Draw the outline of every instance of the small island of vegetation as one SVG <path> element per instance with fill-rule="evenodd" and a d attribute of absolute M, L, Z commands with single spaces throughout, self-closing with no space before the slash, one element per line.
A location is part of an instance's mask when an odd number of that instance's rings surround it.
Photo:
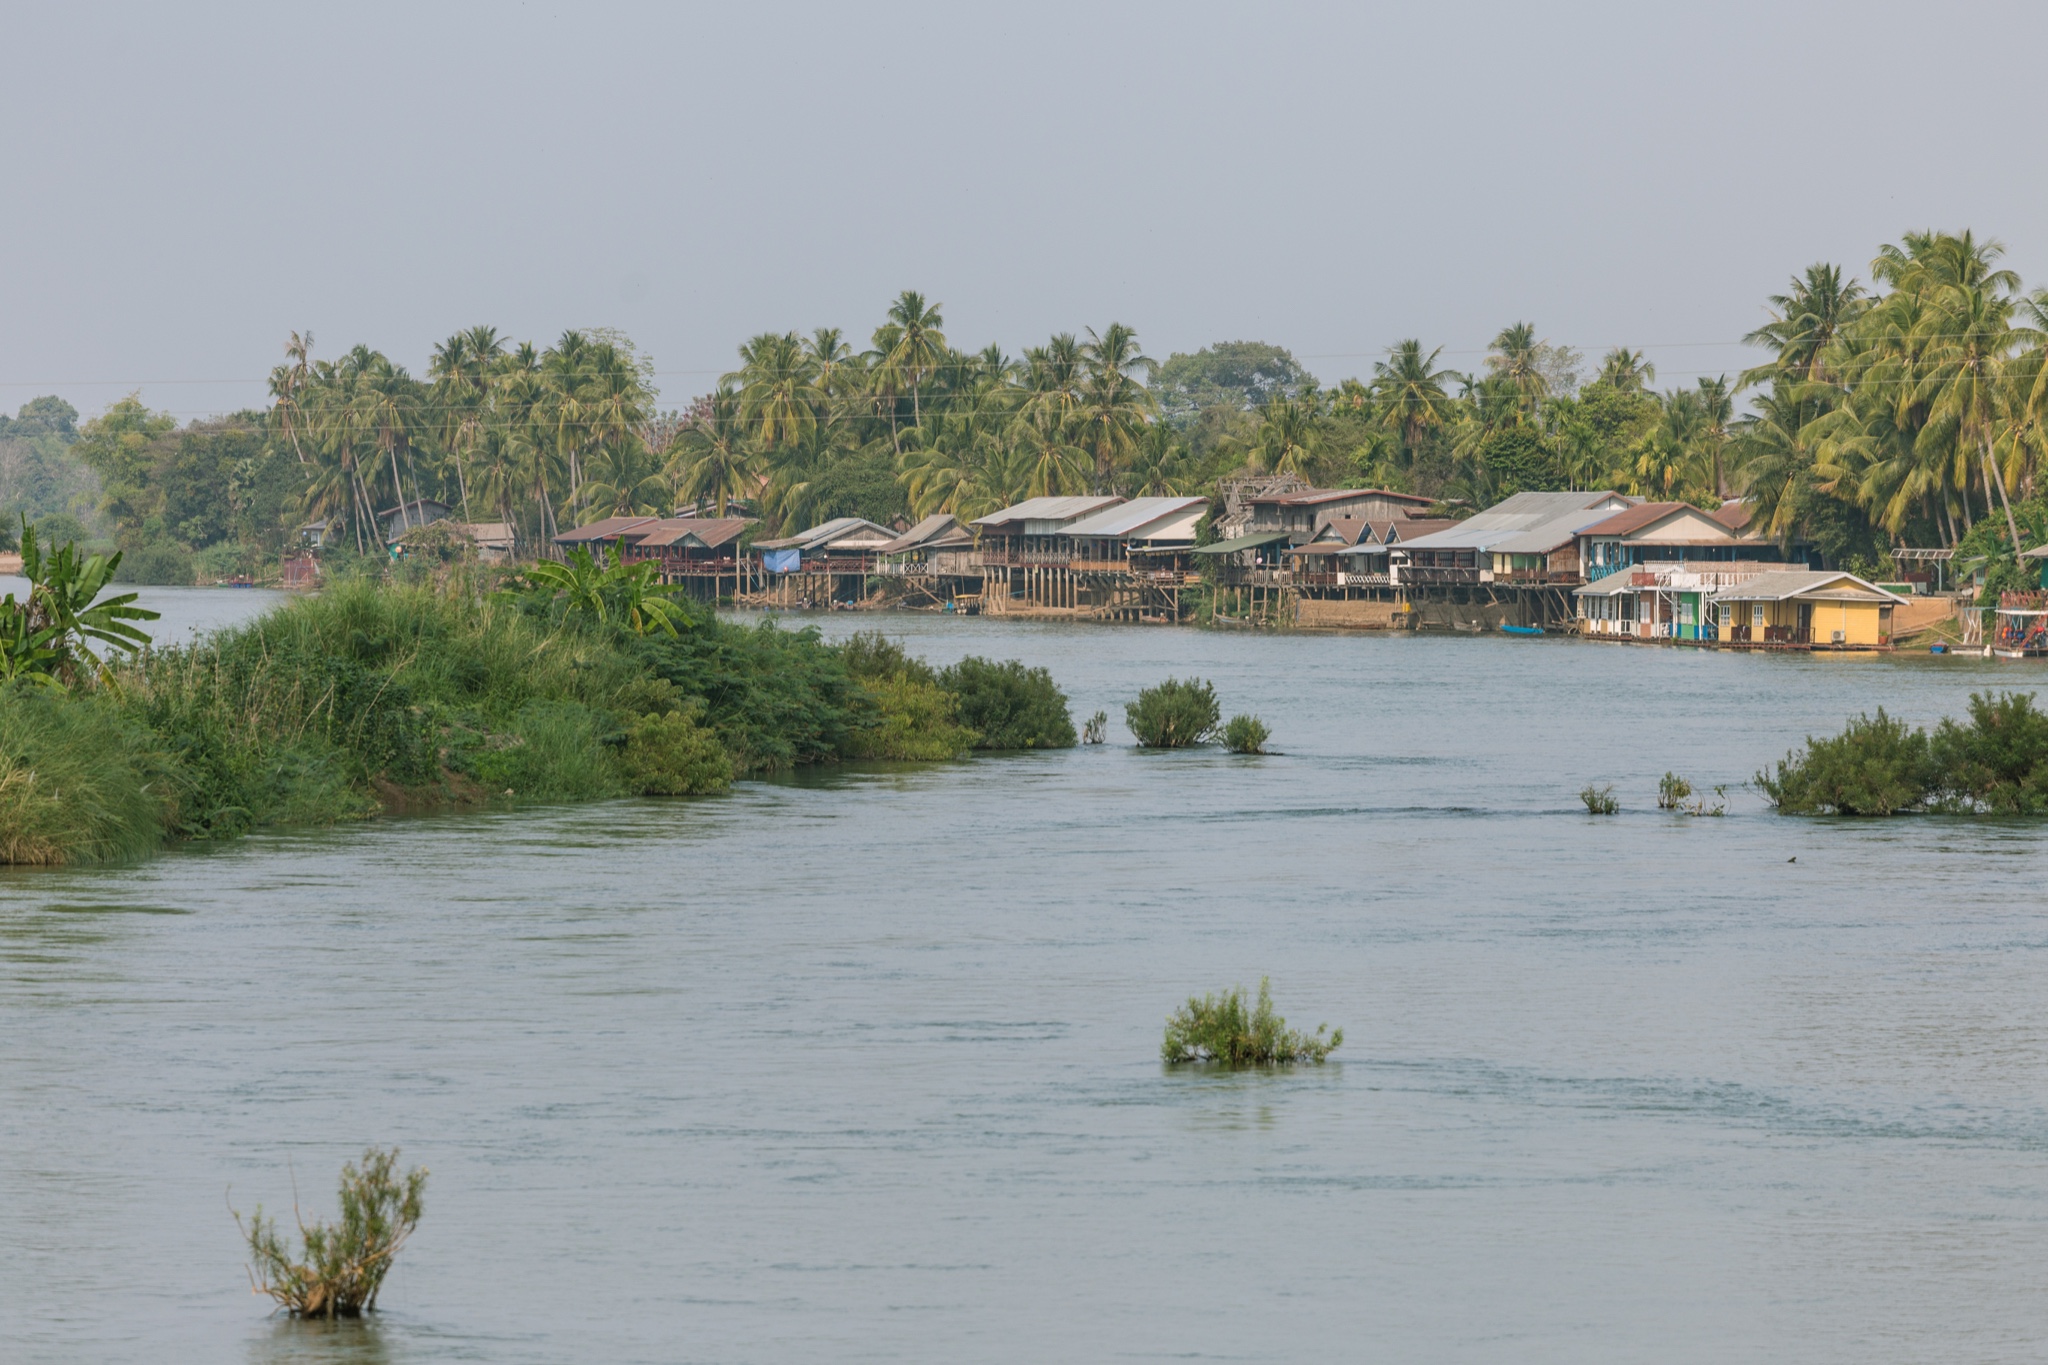
<path fill-rule="evenodd" d="M 137 857 L 171 840 L 230 838 L 260 827 L 328 823 L 390 812 L 723 791 L 735 778 L 846 760 L 947 760 L 977 750 L 1065 747 L 1076 743 L 1066 698 L 1045 670 L 975 658 L 936 671 L 875 634 L 830 646 L 813 630 L 735 624 L 653 582 L 651 566 L 600 562 L 585 551 L 486 586 L 465 572 L 417 585 L 353 578 L 189 645 L 141 649 L 129 596 L 87 605 L 78 584 L 103 585 L 114 566 L 67 549 L 33 559 L 29 601 L 0 603 L 0 639 L 14 674 L 0 686 L 0 862 L 51 865 Z M 112 647 L 102 661 L 88 642 Z"/>

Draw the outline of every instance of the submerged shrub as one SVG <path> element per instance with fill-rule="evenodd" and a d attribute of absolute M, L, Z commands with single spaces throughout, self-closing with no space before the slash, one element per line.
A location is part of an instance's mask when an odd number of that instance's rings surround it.
<path fill-rule="evenodd" d="M 975 747 L 986 750 L 1057 748 L 1073 747 L 1077 741 L 1066 697 L 1045 668 L 1028 668 L 1017 659 L 999 663 L 971 655 L 938 674 L 939 685 L 958 698 L 958 721 L 981 736 Z"/>
<path fill-rule="evenodd" d="M 296 1258 L 289 1252 L 274 1220 L 265 1218 L 260 1205 L 245 1225 L 239 1213 L 234 1215 L 254 1262 L 250 1273 L 254 1291 L 268 1295 L 295 1317 L 356 1317 L 375 1309 L 377 1295 L 394 1259 L 419 1223 L 427 1171 L 417 1167 L 401 1176 L 397 1169 L 398 1149 L 369 1148 L 360 1165 L 344 1164 L 339 1185 L 340 1222 L 331 1225 L 316 1220 L 310 1226 L 295 1213 L 303 1249 Z"/>
<path fill-rule="evenodd" d="M 1891 815 L 1923 806 L 1937 780 L 1926 732 L 1889 717 L 1880 706 L 1874 719 L 1866 715 L 1851 720 L 1839 736 L 1817 740 L 1809 737 L 1804 754 L 1790 753 L 1776 765 L 1776 772 L 1758 771 L 1753 782 L 1779 811 L 1788 814 L 1836 813 L 1846 815 Z"/>
<path fill-rule="evenodd" d="M 880 630 L 856 632 L 836 647 L 849 675 L 864 681 L 904 678 L 928 684 L 937 683 L 937 673 L 924 661 L 908 654 L 900 641 L 890 640 Z"/>
<path fill-rule="evenodd" d="M 1262 754 L 1266 752 L 1264 745 L 1271 735 L 1268 727 L 1256 716 L 1238 715 L 1232 717 L 1222 731 L 1223 744 L 1228 751 L 1239 754 Z"/>
<path fill-rule="evenodd" d="M 2015 815 L 2048 814 L 2048 714 L 2033 707 L 2033 693 L 1973 694 L 1969 704 L 1970 722 L 1966 725 L 1945 718 L 1929 740 L 1931 765 L 1937 773 L 1935 801 L 1943 810 Z"/>
<path fill-rule="evenodd" d="M 1255 1006 L 1246 1009 L 1246 993 L 1242 987 L 1214 996 L 1194 997 L 1167 1019 L 1161 1057 L 1168 1065 L 1211 1060 L 1236 1067 L 1324 1061 L 1343 1042 L 1342 1028 L 1324 1038 L 1327 1025 L 1321 1025 L 1311 1034 L 1290 1030 L 1273 1009 L 1268 979 L 1262 977 Z"/>
<path fill-rule="evenodd" d="M 1590 783 L 1578 794 L 1590 815 L 1612 815 L 1618 813 L 1620 807 L 1618 799 L 1613 795 L 1613 786 L 1596 787 Z"/>
<path fill-rule="evenodd" d="M 1220 709 L 1212 685 L 1200 679 L 1177 680 L 1171 677 L 1159 685 L 1144 690 L 1126 708 L 1126 723 L 1142 747 L 1179 748 L 1203 743 L 1210 738 L 1220 720 Z"/>
<path fill-rule="evenodd" d="M 52 866 L 136 858 L 161 845 L 168 813 L 162 768 L 148 732 L 107 698 L 64 692 L 30 682 L 0 685 L 0 863 Z"/>
<path fill-rule="evenodd" d="M 1664 810 L 1675 810 L 1680 808 L 1684 800 L 1692 795 L 1693 788 L 1689 781 L 1668 770 L 1659 781 L 1658 808 Z"/>
<path fill-rule="evenodd" d="M 862 684 L 874 705 L 874 719 L 850 738 L 847 753 L 849 758 L 918 761 L 937 761 L 961 757 L 975 747 L 980 738 L 977 732 L 957 723 L 959 699 L 932 681 L 921 681 L 910 675 L 897 675 Z"/>
<path fill-rule="evenodd" d="M 1080 741 L 1086 745 L 1099 745 L 1105 743 L 1108 717 L 1106 712 L 1098 710 L 1084 725 Z"/>

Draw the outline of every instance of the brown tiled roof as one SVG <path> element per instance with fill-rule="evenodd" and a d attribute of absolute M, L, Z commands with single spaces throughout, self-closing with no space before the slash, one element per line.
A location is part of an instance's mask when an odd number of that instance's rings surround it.
<path fill-rule="evenodd" d="M 1738 534 L 1747 534 L 1755 512 L 1755 505 L 1746 499 L 1729 499 L 1718 509 L 1708 514 Z"/>
<path fill-rule="evenodd" d="M 557 535 L 554 539 L 557 544 L 575 544 L 616 539 L 634 529 L 655 522 L 657 518 L 641 516 L 614 517 L 605 518 Z"/>
<path fill-rule="evenodd" d="M 1399 537 L 1395 544 L 1452 528 L 1460 524 L 1459 519 L 1449 518 L 1430 519 L 1424 518 L 1415 518 L 1396 522 L 1381 523 L 1383 529 L 1379 533 L 1383 541 L 1389 532 L 1397 532 Z"/>
<path fill-rule="evenodd" d="M 672 545 L 693 535 L 707 547 L 715 548 L 736 540 L 755 519 L 749 518 L 727 517 L 723 518 L 682 518 L 664 519 L 639 529 L 628 537 L 644 548 L 658 548 Z"/>
<path fill-rule="evenodd" d="M 1384 539 L 1376 531 L 1376 523 L 1365 518 L 1346 516 L 1333 516 L 1323 523 L 1324 528 L 1335 531 L 1345 546 L 1358 544 L 1362 537 Z"/>
<path fill-rule="evenodd" d="M 1624 535 L 1652 524 L 1683 509 L 1690 508 L 1690 504 L 1679 502 L 1646 502 L 1617 512 L 1605 519 L 1582 530 L 1579 535 Z"/>

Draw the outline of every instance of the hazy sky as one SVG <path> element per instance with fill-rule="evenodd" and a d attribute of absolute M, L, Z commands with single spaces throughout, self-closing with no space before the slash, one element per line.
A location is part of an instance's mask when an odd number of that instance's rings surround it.
<path fill-rule="evenodd" d="M 1327 380 L 1364 372 L 1392 341 L 1418 335 L 1458 368 L 1475 368 L 1498 327 L 1517 318 L 1592 354 L 1619 343 L 1648 350 L 1666 386 L 1747 363 L 1738 341 L 1792 272 L 1823 258 L 1864 270 L 1877 245 L 1912 227 L 1968 227 L 2001 238 L 2029 285 L 2048 284 L 2048 189 L 2036 68 L 2048 41 L 2048 4 L 1073 5 L 147 5 L 3 3 L 0 96 L 0 406 L 55 390 L 90 415 L 129 389 L 185 418 L 257 403 L 288 331 L 311 328 L 322 356 L 362 340 L 421 371 L 435 341 L 478 321 L 545 342 L 572 325 L 624 328 L 657 360 L 665 407 L 708 389 L 747 334 L 832 324 L 863 340 L 897 290 L 912 286 L 941 301 L 953 344 L 1019 349 L 1054 332 L 1127 321 L 1154 357 L 1236 337 L 1284 344 Z"/>

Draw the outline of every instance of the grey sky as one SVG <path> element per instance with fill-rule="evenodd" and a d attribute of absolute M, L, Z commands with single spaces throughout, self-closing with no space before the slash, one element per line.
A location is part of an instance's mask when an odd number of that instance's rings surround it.
<path fill-rule="evenodd" d="M 1648 349 L 1666 385 L 1740 367 L 1764 297 L 1817 258 L 1864 270 L 1877 245 L 1914 226 L 1968 227 L 2003 239 L 2030 286 L 2048 282 L 2048 188 L 2027 64 L 2048 45 L 2048 5 L 1426 5 L 718 6 L 604 5 L 57 6 L 8 0 L 0 144 L 0 406 L 56 390 L 90 414 L 131 388 L 183 418 L 258 403 L 287 331 L 310 327 L 327 357 L 360 340 L 421 371 L 435 340 L 478 321 L 545 343 L 569 325 L 622 327 L 657 359 L 665 407 L 708 389 L 747 334 L 830 324 L 863 341 L 896 291 L 913 286 L 942 301 L 953 344 L 1018 349 L 1056 331 L 1128 321 L 1154 356 L 1242 336 L 1288 345 L 1326 380 L 1364 372 L 1389 343 L 1413 334 L 1471 369 L 1500 325 L 1519 318 L 1591 354 L 1617 343 Z"/>

